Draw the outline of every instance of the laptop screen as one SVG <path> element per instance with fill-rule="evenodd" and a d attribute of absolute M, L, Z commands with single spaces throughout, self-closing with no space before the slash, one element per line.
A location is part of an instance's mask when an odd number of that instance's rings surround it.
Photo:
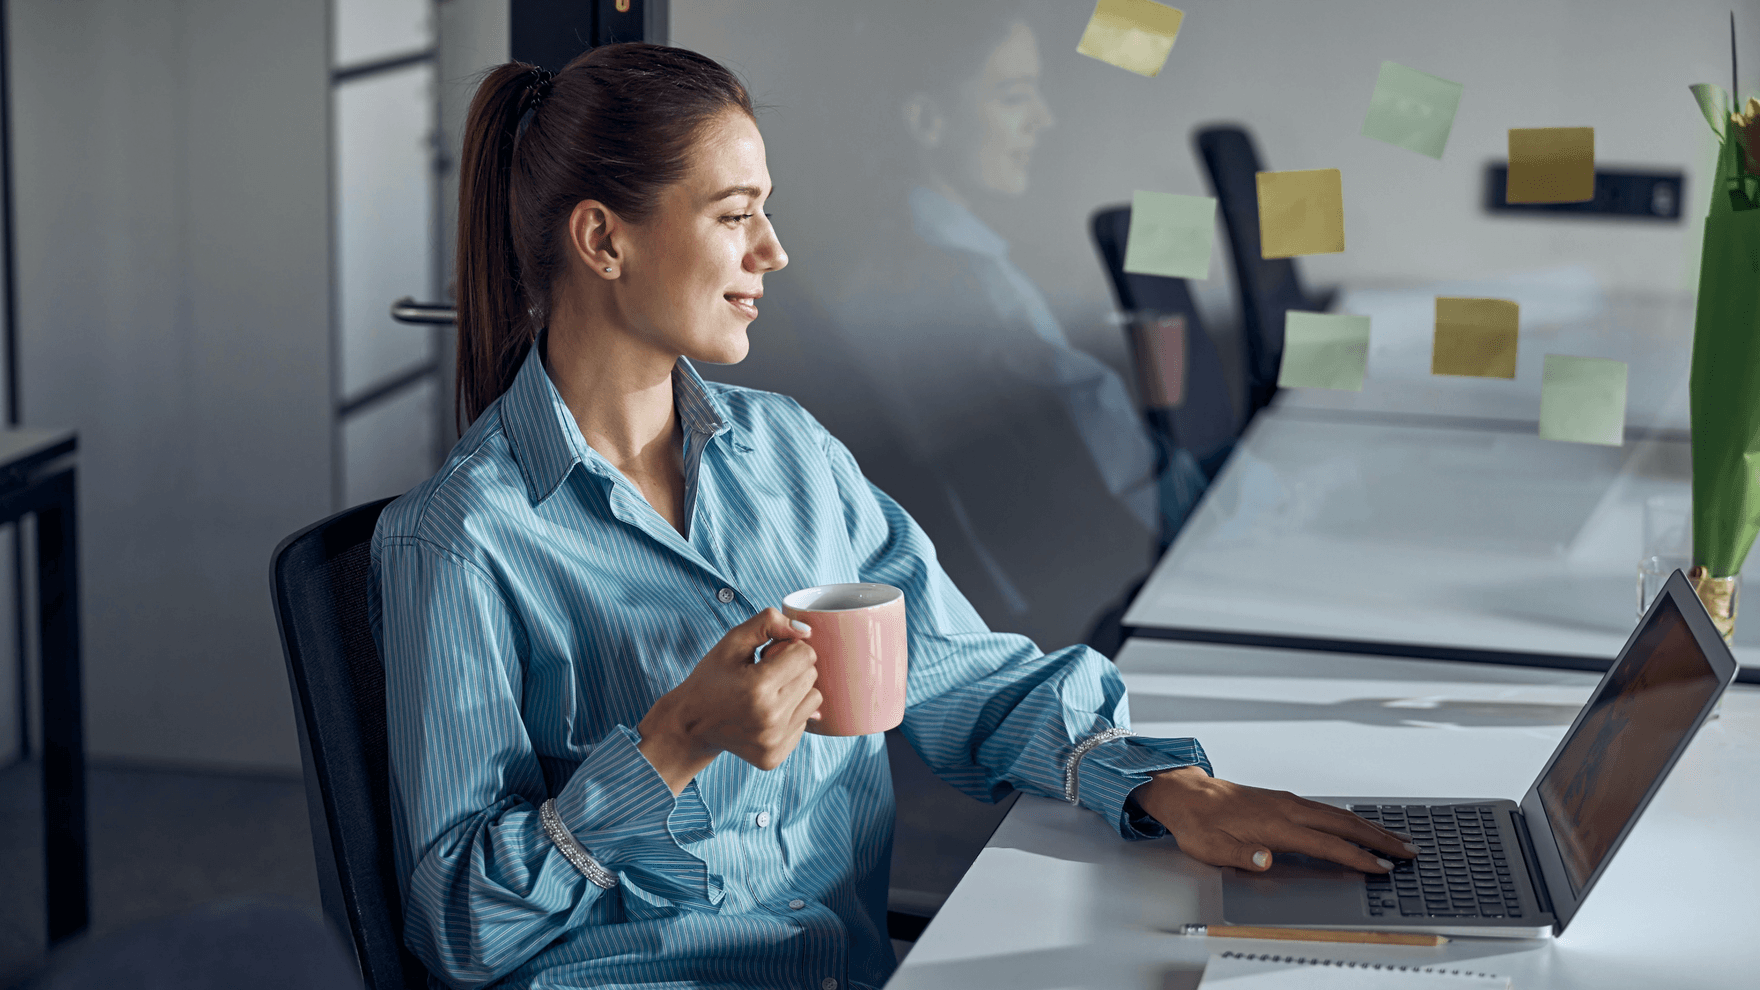
<path fill-rule="evenodd" d="M 1652 618 L 1590 701 L 1579 724 L 1537 786 L 1570 882 L 1579 896 L 1674 755 L 1710 698 L 1719 690 L 1720 681 L 1673 601 L 1664 595 Z"/>

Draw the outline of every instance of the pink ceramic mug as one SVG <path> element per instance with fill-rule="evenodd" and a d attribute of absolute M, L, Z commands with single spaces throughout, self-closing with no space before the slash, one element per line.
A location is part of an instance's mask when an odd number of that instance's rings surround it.
<path fill-rule="evenodd" d="M 885 584 L 854 583 L 813 586 L 790 594 L 783 599 L 783 613 L 812 627 L 809 643 L 817 653 L 817 687 L 824 697 L 819 721 L 809 723 L 809 730 L 827 736 L 853 736 L 885 731 L 901 724 L 905 708 L 907 675 L 907 631 L 904 594 L 900 589 Z"/>

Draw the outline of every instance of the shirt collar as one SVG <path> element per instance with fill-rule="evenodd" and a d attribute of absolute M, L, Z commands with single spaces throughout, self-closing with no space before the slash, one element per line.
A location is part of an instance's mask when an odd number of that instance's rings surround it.
<path fill-rule="evenodd" d="M 500 401 L 500 418 L 534 505 L 545 500 L 559 487 L 576 464 L 609 479 L 621 478 L 620 473 L 585 441 L 574 418 L 547 373 L 541 356 L 544 336 L 531 347 L 511 386 Z M 672 373 L 675 405 L 685 432 L 706 438 L 728 433 L 732 429 L 716 398 L 688 360 L 681 357 Z"/>
<path fill-rule="evenodd" d="M 705 383 L 689 360 L 681 357 L 672 371 L 675 405 L 685 431 L 705 436 L 715 436 L 728 432 L 730 427 L 715 400 L 709 393 Z"/>
<path fill-rule="evenodd" d="M 942 247 L 970 252 L 999 259 L 1007 258 L 1008 243 L 987 226 L 967 208 L 953 201 L 943 194 L 923 186 L 914 186 L 908 194 L 915 232 L 925 240 Z"/>

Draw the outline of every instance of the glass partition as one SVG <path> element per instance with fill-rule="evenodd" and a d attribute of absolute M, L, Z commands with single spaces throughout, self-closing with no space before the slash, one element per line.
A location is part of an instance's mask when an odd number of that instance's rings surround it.
<path fill-rule="evenodd" d="M 1592 658 L 1630 631 L 1643 501 L 1687 486 L 1687 374 L 1700 236 L 1715 142 L 1685 86 L 1728 79 L 1728 9 L 1690 2 L 1663 21 L 1625 0 L 1599 6 L 1590 24 L 1575 4 L 1461 4 L 1360 0 L 1340 5 L 1191 2 L 1166 67 L 1148 79 L 1075 51 L 1093 5 L 1012 0 L 853 2 L 675 0 L 671 40 L 726 61 L 751 83 L 777 189 L 769 207 L 792 264 L 770 279 L 747 362 L 705 373 L 794 395 L 852 448 L 870 477 L 904 504 L 935 540 L 946 568 L 992 626 L 1023 631 L 1049 649 L 1078 640 L 1151 569 L 1161 541 L 1178 537 L 1126 624 L 1362 642 L 1397 626 L 1407 640 Z M 1244 130 L 1264 170 L 1340 170 L 1346 250 L 1295 258 L 1304 290 L 1283 296 L 1266 328 L 1250 325 L 1219 210 L 1207 275 L 1182 282 L 1192 350 L 1185 373 L 1224 381 L 1215 418 L 1239 415 L 1263 334 L 1282 348 L 1281 306 L 1369 316 L 1372 328 L 1360 391 L 1285 387 L 1219 458 L 1198 457 L 1144 407 L 1125 331 L 1147 314 L 1121 307 L 1090 226 L 1097 210 L 1129 204 L 1137 190 L 1207 197 L 1217 188 L 1194 146 L 1195 133 L 1223 124 Z M 1513 214 L 1484 208 L 1488 168 L 1506 162 L 1510 128 L 1593 127 L 1596 167 L 1678 176 L 1684 208 L 1649 218 Z M 1623 446 L 1573 443 L 1539 437 L 1547 355 L 1615 360 L 1627 368 Z M 1432 374 L 1437 296 L 1511 300 L 1521 313 L 1513 379 Z M 1365 116 L 1387 60 L 1464 86 L 1440 159 L 1364 136 Z M 1737 40 L 1760 43 L 1760 18 Z"/>

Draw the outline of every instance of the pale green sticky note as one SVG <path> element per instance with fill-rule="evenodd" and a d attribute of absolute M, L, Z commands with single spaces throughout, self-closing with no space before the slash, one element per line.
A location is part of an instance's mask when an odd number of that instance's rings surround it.
<path fill-rule="evenodd" d="M 1123 266 L 1128 273 L 1206 280 L 1209 271 L 1213 243 L 1216 200 L 1212 198 L 1138 190 L 1133 194 L 1130 224 Z"/>
<path fill-rule="evenodd" d="M 1308 312 L 1291 310 L 1287 312 L 1283 353 L 1278 382 L 1279 387 L 1307 387 L 1354 391 L 1362 391 L 1368 354 L 1370 334 L 1370 318 L 1365 316 Z"/>
<path fill-rule="evenodd" d="M 1548 354 L 1544 358 L 1539 435 L 1546 439 L 1619 446 L 1623 445 L 1627 386 L 1627 363 L 1609 359 Z"/>
<path fill-rule="evenodd" d="M 1364 136 L 1379 140 L 1441 160 L 1464 86 L 1388 61 L 1383 61 L 1362 132 Z"/>

